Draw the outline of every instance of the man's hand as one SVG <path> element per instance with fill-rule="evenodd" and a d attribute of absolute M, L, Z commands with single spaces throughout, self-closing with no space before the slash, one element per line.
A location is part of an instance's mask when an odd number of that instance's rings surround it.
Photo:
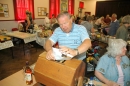
<path fill-rule="evenodd" d="M 46 55 L 46 59 L 51 60 L 55 60 L 55 58 L 53 54 L 53 50 L 49 50 Z"/>
<path fill-rule="evenodd" d="M 61 52 L 67 54 L 71 54 L 69 55 L 76 56 L 77 55 L 77 51 L 73 49 L 63 46 L 59 46 Z"/>

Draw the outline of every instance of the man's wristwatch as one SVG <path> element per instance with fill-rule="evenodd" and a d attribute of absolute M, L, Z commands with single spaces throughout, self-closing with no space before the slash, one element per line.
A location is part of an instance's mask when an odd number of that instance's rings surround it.
<path fill-rule="evenodd" d="M 79 55 L 79 52 L 77 48 L 73 50 L 76 50 L 76 55 Z"/>

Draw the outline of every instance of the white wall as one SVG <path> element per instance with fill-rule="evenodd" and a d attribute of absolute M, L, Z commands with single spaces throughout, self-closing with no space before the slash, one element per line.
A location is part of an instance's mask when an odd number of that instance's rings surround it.
<path fill-rule="evenodd" d="M 43 7 L 47 8 L 47 12 L 49 13 L 49 0 L 34 0 L 34 9 L 35 13 L 34 11 L 35 15 L 35 18 L 44 18 L 46 16 L 38 16 L 38 7 Z"/>
<path fill-rule="evenodd" d="M 14 21 L 15 17 L 14 19 L 14 11 L 13 4 L 13 0 L 0 0 L 0 3 L 4 4 L 8 4 L 9 12 L 9 17 L 5 18 L 6 17 L 0 17 L 0 20 L 4 20 L 5 21 L 0 21 L 0 29 L 6 28 L 4 29 L 11 30 L 13 28 L 17 27 L 18 26 L 16 21 Z M 38 7 L 46 7 L 47 8 L 47 12 L 49 12 L 49 0 L 34 0 L 34 12 L 35 18 L 34 22 L 35 22 L 39 25 L 44 24 L 44 17 L 46 16 L 38 16 Z M 96 2 L 98 0 L 75 0 L 74 9 L 74 15 L 78 14 L 79 1 L 83 1 L 84 3 L 84 8 L 82 14 L 83 17 L 84 13 L 85 12 L 91 12 L 92 15 L 95 14 L 95 10 Z"/>
<path fill-rule="evenodd" d="M 85 12 L 91 12 L 91 15 L 95 15 L 96 2 L 97 0 L 75 0 L 75 13 L 74 14 L 77 15 L 78 14 L 78 7 L 79 7 L 79 3 L 81 1 L 81 2 L 84 2 L 84 9 L 82 9 L 82 14 L 81 14 L 81 17 L 83 17 Z M 99 1 L 99 0 L 98 0 Z"/>
<path fill-rule="evenodd" d="M 17 28 L 18 27 L 18 23 L 20 22 L 14 21 L 0 21 L 0 29 L 8 29 L 6 30 L 11 31 L 12 28 Z M 44 19 L 36 19 L 33 21 L 39 25 L 43 25 L 44 23 Z"/>

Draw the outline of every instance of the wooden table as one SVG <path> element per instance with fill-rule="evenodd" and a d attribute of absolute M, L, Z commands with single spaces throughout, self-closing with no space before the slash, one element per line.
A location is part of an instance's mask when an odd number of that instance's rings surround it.
<path fill-rule="evenodd" d="M 24 76 L 23 70 L 21 70 L 19 71 L 4 79 L 0 81 L 0 86 L 43 86 L 41 85 L 40 84 L 36 82 L 34 75 L 33 76 L 33 84 L 29 85 L 26 85 L 26 82 Z"/>
<path fill-rule="evenodd" d="M 24 76 L 23 70 L 21 70 L 15 73 L 0 81 L 0 86 L 42 86 L 42 85 L 36 82 L 34 75 L 33 76 L 33 84 L 29 85 L 26 85 L 26 82 Z M 96 85 L 94 86 L 108 86 L 100 82 L 94 81 L 92 82 Z"/>

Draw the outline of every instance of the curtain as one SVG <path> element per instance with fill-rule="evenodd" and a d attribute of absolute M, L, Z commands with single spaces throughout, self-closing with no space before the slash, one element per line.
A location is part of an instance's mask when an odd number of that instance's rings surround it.
<path fill-rule="evenodd" d="M 51 19 L 53 13 L 55 16 L 56 17 L 60 12 L 60 0 L 50 0 L 49 3 L 49 9 L 50 7 L 49 12 L 49 16 Z M 74 0 L 68 0 L 68 11 L 70 14 L 74 14 Z"/>
<path fill-rule="evenodd" d="M 105 17 L 108 13 L 110 16 L 114 13 L 118 14 L 117 15 L 117 18 L 121 18 L 119 17 L 127 15 L 130 13 L 129 7 L 130 9 L 130 2 L 125 0 L 121 1 L 97 1 L 96 4 L 96 16 L 101 17 L 99 16 L 104 16 Z"/>
<path fill-rule="evenodd" d="M 53 15 L 54 13 L 55 17 L 59 14 L 59 12 L 60 8 L 59 10 L 60 4 L 60 0 L 50 0 L 49 3 L 49 9 L 50 7 L 49 12 L 49 16 L 51 19 L 52 15 L 52 13 Z"/>
<path fill-rule="evenodd" d="M 74 0 L 68 0 L 68 11 L 70 14 L 74 14 Z"/>
<path fill-rule="evenodd" d="M 32 17 L 34 20 L 34 0 L 13 0 L 14 8 L 14 13 L 16 22 L 17 21 L 21 20 L 25 20 L 26 16 L 26 15 L 25 11 L 28 10 L 32 13 Z"/>

